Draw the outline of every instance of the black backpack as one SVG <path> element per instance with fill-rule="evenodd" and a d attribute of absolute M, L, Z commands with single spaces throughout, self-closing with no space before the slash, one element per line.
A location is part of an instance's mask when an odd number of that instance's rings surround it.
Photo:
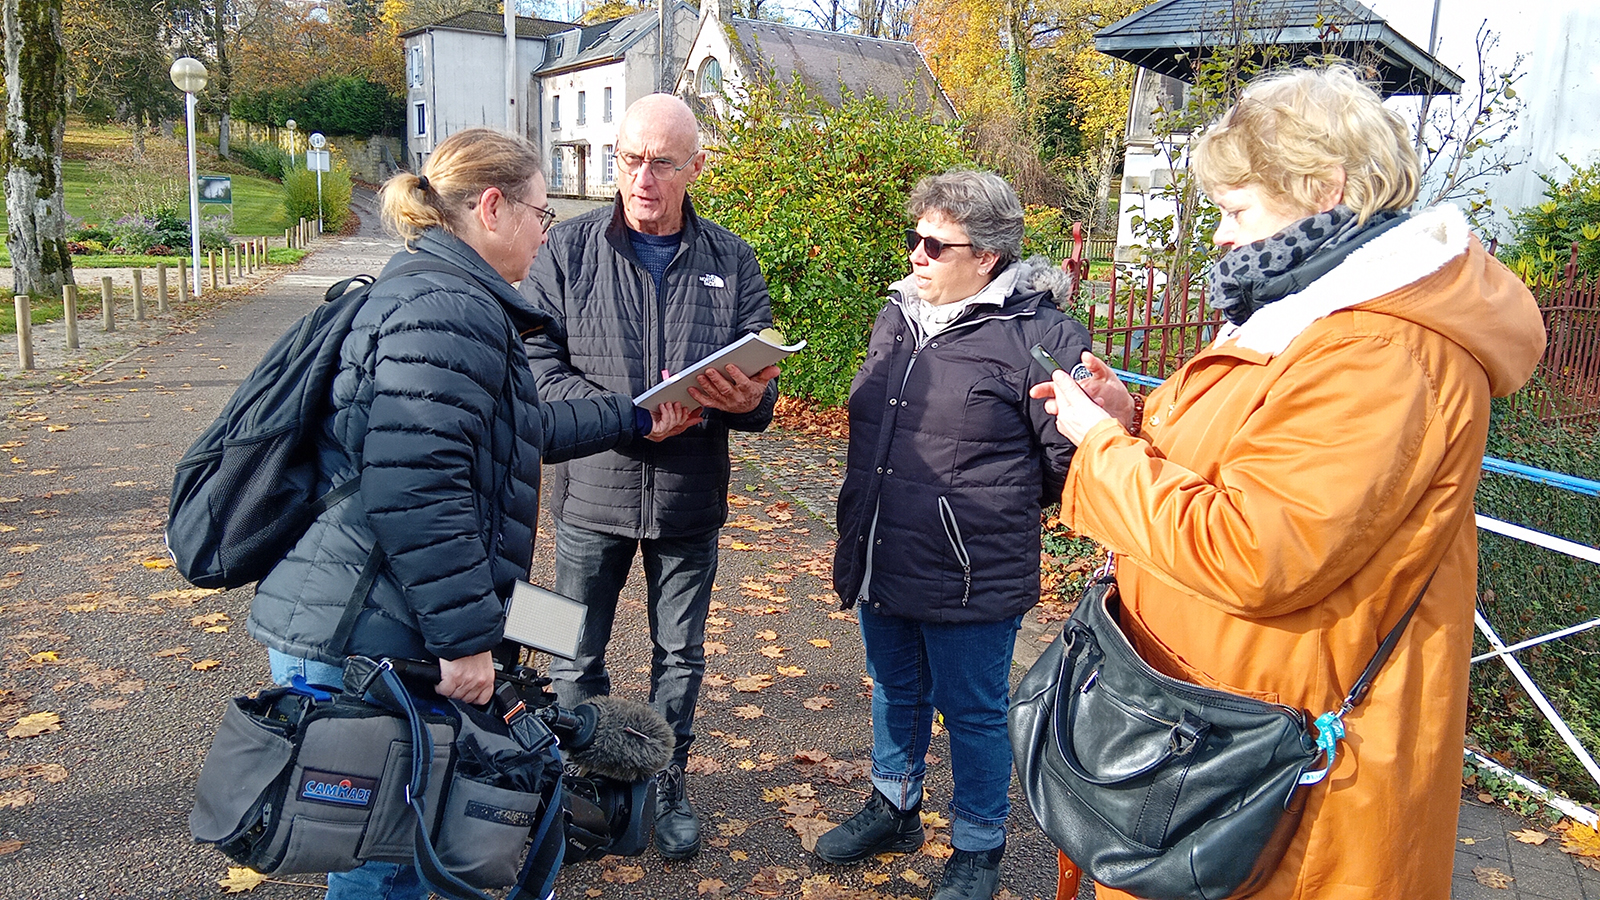
<path fill-rule="evenodd" d="M 165 541 L 179 572 L 190 582 L 203 588 L 233 588 L 260 580 L 286 555 L 318 515 L 360 490 L 360 475 L 319 496 L 314 493 L 319 476 L 314 436 L 327 408 L 343 342 L 374 281 L 369 275 L 358 275 L 329 287 L 324 303 L 291 327 L 268 351 L 213 422 L 176 463 Z M 425 271 L 449 273 L 477 280 L 459 267 L 428 258 L 405 262 L 378 280 Z"/>

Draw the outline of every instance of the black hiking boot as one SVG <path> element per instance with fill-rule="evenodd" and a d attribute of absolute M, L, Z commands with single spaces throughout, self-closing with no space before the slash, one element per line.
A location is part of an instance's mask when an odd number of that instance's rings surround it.
<path fill-rule="evenodd" d="M 696 814 L 686 798 L 685 776 L 681 767 L 674 763 L 657 776 L 657 788 L 654 815 L 654 844 L 661 856 L 670 860 L 684 859 L 693 855 L 700 849 L 700 824 Z"/>
<path fill-rule="evenodd" d="M 946 862 L 942 883 L 931 900 L 992 900 L 998 889 L 1000 873 L 1000 861 L 1006 845 L 1002 842 L 998 847 L 983 851 L 967 851 L 956 849 Z"/>
<path fill-rule="evenodd" d="M 920 813 L 920 802 L 910 810 L 902 812 L 882 793 L 875 789 L 864 808 L 840 825 L 822 835 L 817 841 L 814 854 L 825 862 L 840 864 L 854 863 L 883 852 L 913 852 L 925 843 Z"/>

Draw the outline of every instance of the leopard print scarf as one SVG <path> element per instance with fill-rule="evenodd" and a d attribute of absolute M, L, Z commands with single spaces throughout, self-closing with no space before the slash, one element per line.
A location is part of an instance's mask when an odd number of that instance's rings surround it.
<path fill-rule="evenodd" d="M 1341 204 L 1328 211 L 1298 220 L 1270 237 L 1231 249 L 1214 264 L 1209 276 L 1209 305 L 1220 310 L 1234 325 L 1242 325 L 1259 308 L 1300 291 L 1356 247 L 1409 217 L 1405 211 L 1389 210 L 1376 213 L 1360 224 L 1354 211 Z M 1316 273 L 1309 278 L 1302 277 L 1314 268 Z"/>

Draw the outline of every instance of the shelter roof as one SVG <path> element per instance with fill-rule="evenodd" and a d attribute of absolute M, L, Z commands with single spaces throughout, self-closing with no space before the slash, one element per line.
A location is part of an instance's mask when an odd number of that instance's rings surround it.
<path fill-rule="evenodd" d="M 1457 93 L 1464 80 L 1395 30 L 1385 20 L 1357 0 L 1258 0 L 1244 5 L 1230 0 L 1160 0 L 1096 33 L 1096 50 L 1171 77 L 1194 83 L 1193 63 L 1212 48 L 1231 43 L 1237 33 L 1254 46 L 1285 46 L 1295 61 L 1331 52 L 1370 67 L 1382 94 Z M 1246 18 L 1235 20 L 1234 9 L 1247 9 Z"/>

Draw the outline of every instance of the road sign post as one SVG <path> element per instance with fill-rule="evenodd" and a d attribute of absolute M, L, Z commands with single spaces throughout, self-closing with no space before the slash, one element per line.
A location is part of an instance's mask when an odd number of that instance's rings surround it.
<path fill-rule="evenodd" d="M 330 170 L 330 152 L 324 149 L 327 141 L 321 132 L 313 132 L 308 140 L 312 148 L 307 155 L 308 167 L 317 173 L 318 207 L 318 227 L 320 232 L 324 218 L 322 194 L 322 173 Z"/>

